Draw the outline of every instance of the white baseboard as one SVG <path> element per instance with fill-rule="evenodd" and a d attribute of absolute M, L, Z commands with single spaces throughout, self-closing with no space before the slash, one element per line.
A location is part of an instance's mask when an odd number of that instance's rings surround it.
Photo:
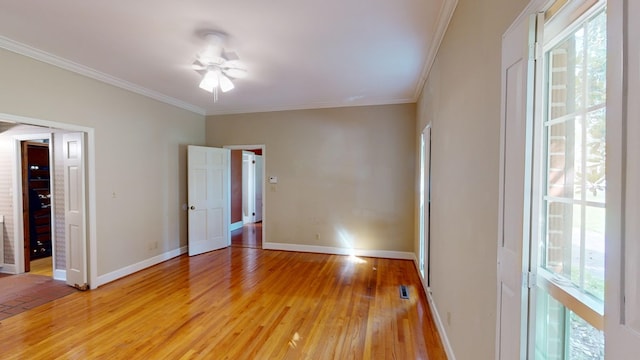
<path fill-rule="evenodd" d="M 339 255 L 349 255 L 365 257 L 372 257 L 398 259 L 411 260 L 415 257 L 413 253 L 396 251 L 378 250 L 353 249 L 333 247 L 308 245 L 292 244 L 278 243 L 264 242 L 262 248 L 269 250 L 277 250 L 301 252 L 306 252 Z"/>
<path fill-rule="evenodd" d="M 442 321 L 430 291 L 427 291 L 427 296 L 428 302 L 438 330 L 446 353 L 449 360 L 456 360 L 453 350 L 450 343 Z"/>
<path fill-rule="evenodd" d="M 13 274 L 17 274 L 17 269 L 15 264 L 4 264 L 0 269 L 0 273 Z"/>
<path fill-rule="evenodd" d="M 229 227 L 229 231 L 233 231 L 239 229 L 243 227 L 243 222 L 241 221 L 237 221 L 239 222 L 232 223 Z"/>
<path fill-rule="evenodd" d="M 441 318 L 438 311 L 431 293 L 424 278 L 420 275 L 419 268 L 419 263 L 417 257 L 413 253 L 413 260 L 416 268 L 417 274 L 420 279 L 422 284 L 422 288 L 427 298 L 428 303 L 443 345 L 446 354 L 448 359 L 452 360 L 456 359 Z"/>
<path fill-rule="evenodd" d="M 56 280 L 66 281 L 66 270 L 56 269 L 54 269 L 53 274 L 53 279 Z"/>
<path fill-rule="evenodd" d="M 97 277 L 97 284 L 91 286 L 92 290 L 105 284 L 134 273 L 162 262 L 181 255 L 187 252 L 188 248 L 185 246 L 171 251 L 170 251 L 131 265 L 125 267 L 120 269 Z"/>

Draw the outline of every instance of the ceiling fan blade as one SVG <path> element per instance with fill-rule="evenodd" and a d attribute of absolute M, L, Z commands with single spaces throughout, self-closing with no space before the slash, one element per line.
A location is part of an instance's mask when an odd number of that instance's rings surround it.
<path fill-rule="evenodd" d="M 203 63 L 198 60 L 195 60 L 192 64 L 192 69 L 198 71 L 204 70 L 207 68 Z"/>
<path fill-rule="evenodd" d="M 224 73 L 228 76 L 234 78 L 245 78 L 248 74 L 246 67 L 238 60 L 229 60 L 222 64 L 221 67 Z"/>
<path fill-rule="evenodd" d="M 239 60 L 239 57 L 236 52 L 232 51 L 225 51 L 222 55 L 222 56 L 226 61 L 230 61 Z"/>

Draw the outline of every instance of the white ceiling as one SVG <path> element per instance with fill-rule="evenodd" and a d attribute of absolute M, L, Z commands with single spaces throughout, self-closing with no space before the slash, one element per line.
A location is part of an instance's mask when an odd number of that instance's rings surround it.
<path fill-rule="evenodd" d="M 414 102 L 418 94 L 457 0 L 326 0 L 322 1 L 288 0 L 184 0 L 84 1 L 0 0 L 0 47 L 40 59 L 202 114 L 218 114 L 297 109 Z M 222 30 L 230 35 L 225 49 L 236 51 L 249 70 L 249 77 L 234 81 L 236 89 L 221 95 L 215 104 L 211 94 L 199 88 L 200 75 L 190 68 L 196 54 L 204 48 L 204 41 L 197 33 L 204 29 Z"/>

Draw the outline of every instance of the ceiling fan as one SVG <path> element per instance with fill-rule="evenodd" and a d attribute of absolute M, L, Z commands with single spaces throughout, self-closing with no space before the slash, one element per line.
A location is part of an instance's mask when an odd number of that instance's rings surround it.
<path fill-rule="evenodd" d="M 218 99 L 218 89 L 225 93 L 231 90 L 235 87 L 231 79 L 245 78 L 247 74 L 247 70 L 240 61 L 238 55 L 234 52 L 224 51 L 223 46 L 227 38 L 227 34 L 217 31 L 205 31 L 203 36 L 207 42 L 206 49 L 197 55 L 192 67 L 195 71 L 203 75 L 203 77 L 199 85 L 200 88 L 209 92 L 213 93 L 215 103 Z"/>

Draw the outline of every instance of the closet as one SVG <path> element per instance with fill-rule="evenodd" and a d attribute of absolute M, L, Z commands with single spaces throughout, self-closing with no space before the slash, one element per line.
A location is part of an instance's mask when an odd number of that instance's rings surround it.
<path fill-rule="evenodd" d="M 25 271 L 30 271 L 29 261 L 52 256 L 51 217 L 51 198 L 50 181 L 49 144 L 44 142 L 22 141 L 22 168 L 23 190 L 23 209 L 25 253 Z"/>

